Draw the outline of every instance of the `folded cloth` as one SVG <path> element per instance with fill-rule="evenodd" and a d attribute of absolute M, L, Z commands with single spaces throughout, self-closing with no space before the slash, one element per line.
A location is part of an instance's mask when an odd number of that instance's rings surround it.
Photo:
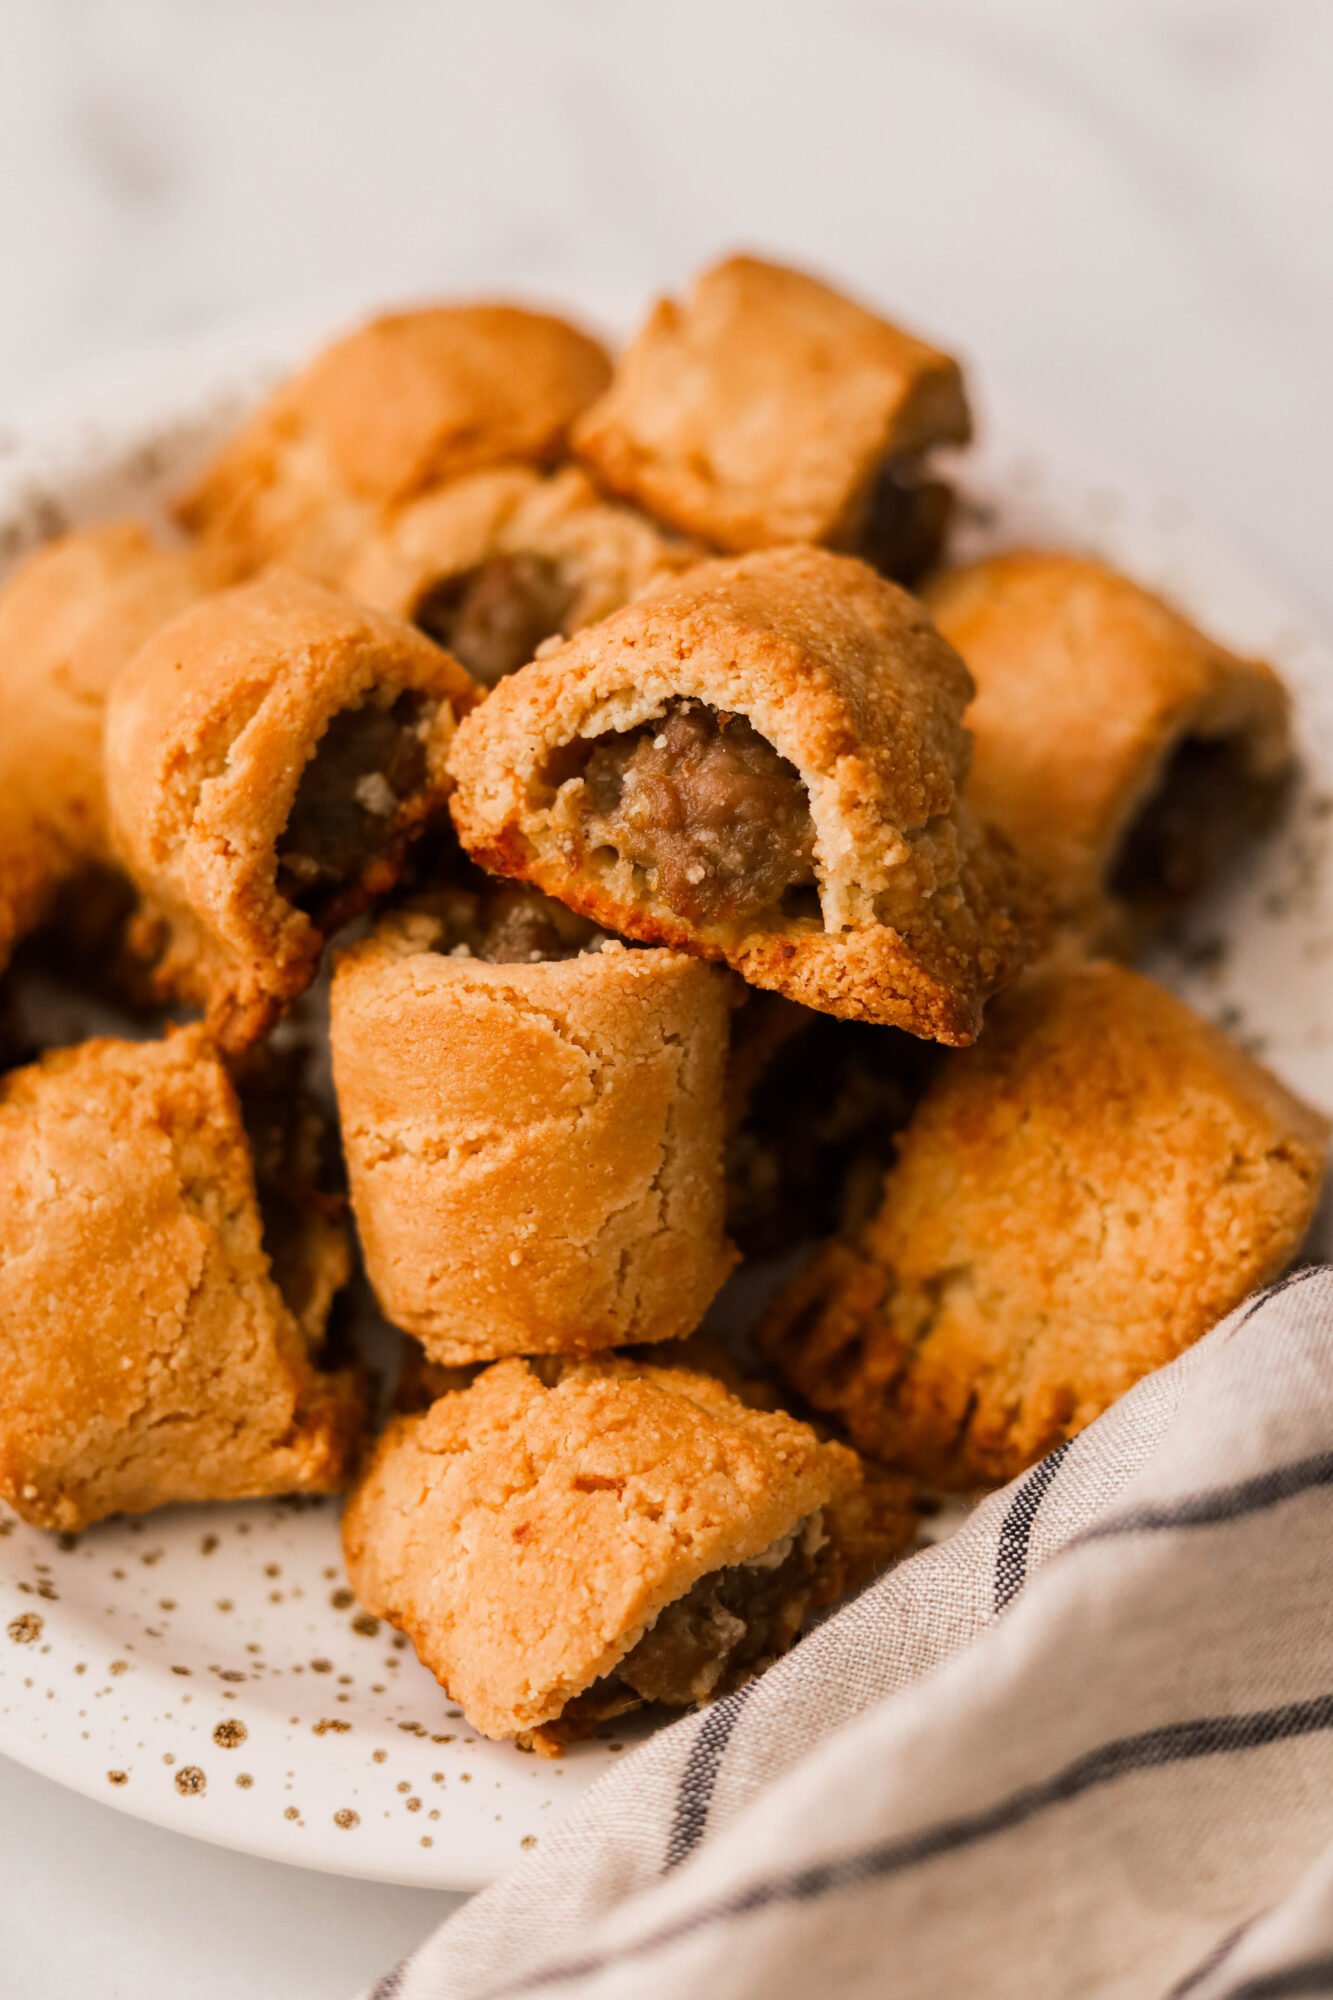
<path fill-rule="evenodd" d="M 1090 1428 L 977 1509 L 956 1535 L 885 1576 L 754 1683 L 658 1734 L 592 1788 L 566 1822 L 506 1878 L 473 1900 L 374 1988 L 374 2000 L 606 1999 L 947 2000 L 1103 1996 L 1231 2000 L 1333 1992 L 1333 1268 L 1307 1267 L 1250 1302 L 1170 1367 L 1148 1378 Z"/>

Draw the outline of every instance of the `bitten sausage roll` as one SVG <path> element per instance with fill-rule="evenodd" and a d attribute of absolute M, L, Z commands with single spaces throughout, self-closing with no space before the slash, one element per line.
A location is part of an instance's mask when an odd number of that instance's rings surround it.
<path fill-rule="evenodd" d="M 627 948 L 534 891 L 493 884 L 439 895 L 431 908 L 391 918 L 339 959 L 333 983 L 331 1027 L 336 1087 L 353 1203 L 368 1273 L 386 1316 L 418 1337 L 434 1359 L 455 1364 L 511 1353 L 570 1352 L 684 1336 L 695 1326 L 736 1259 L 724 1232 L 723 1144 L 729 999 L 726 976 L 680 953 Z"/>
<path fill-rule="evenodd" d="M 282 1195 L 271 1205 L 249 1149 L 243 1104 L 202 1030 L 196 1026 L 152 1043 L 94 1041 L 51 1054 L 0 1081 L 0 1495 L 37 1526 L 72 1530 L 117 1511 L 139 1512 L 173 1502 L 336 1489 L 346 1481 L 363 1422 L 362 1386 L 352 1373 L 322 1373 L 314 1364 L 331 1302 L 351 1268 L 345 1233 L 320 1201 L 305 1198 L 306 1171 L 266 1141 L 267 1165 Z"/>
<path fill-rule="evenodd" d="M 792 1644 L 810 1607 L 842 1589 L 846 1581 L 829 1518 L 861 1485 L 856 1457 L 788 1416 L 747 1408 L 714 1379 L 695 1372 L 606 1359 L 567 1367 L 550 1386 L 526 1362 L 511 1358 L 485 1370 L 467 1390 L 442 1396 L 427 1412 L 391 1422 L 347 1508 L 343 1541 L 350 1581 L 365 1607 L 400 1627 L 476 1728 L 490 1737 L 519 1736 L 544 1750 L 646 1702 L 688 1707 L 735 1687 Z"/>
<path fill-rule="evenodd" d="M 179 519 L 251 571 L 277 560 L 333 582 L 386 508 L 439 483 L 502 461 L 548 464 L 558 458 L 572 421 L 605 387 L 610 364 L 602 345 L 559 318 L 500 303 L 428 307 L 377 318 L 330 344 L 299 374 L 282 384 L 249 422 L 227 443 L 178 507 Z"/>
<path fill-rule="evenodd" d="M 968 663 L 978 691 L 967 718 L 976 742 L 971 791 L 973 805 L 1045 873 L 1064 921 L 1102 946 L 1127 947 L 1206 885 L 1230 850 L 1271 816 L 1291 769 L 1290 700 L 1269 666 L 1234 655 L 1201 633 L 1168 605 L 1100 562 L 1066 554 L 1015 552 L 942 575 L 926 593 L 931 617 Z"/>
<path fill-rule="evenodd" d="M 936 560 L 948 520 L 950 493 L 926 466 L 931 448 L 967 442 L 971 422 L 958 363 L 802 272 L 737 256 L 703 273 L 683 303 L 663 299 L 619 361 L 610 387 L 576 425 L 574 445 L 604 484 L 681 529 L 734 552 L 795 541 L 819 542 L 854 551 L 901 580 L 911 580 Z"/>
<path fill-rule="evenodd" d="M 0 963 L 2 970 L 16 941 L 46 917 L 61 886 L 110 860 L 103 781 L 103 716 L 109 689 L 128 659 L 157 628 L 225 579 L 218 563 L 198 551 L 158 548 L 138 524 L 126 521 L 65 535 L 29 557 L 0 592 Z"/>
<path fill-rule="evenodd" d="M 445 761 L 456 718 L 476 696 L 473 683 L 453 659 L 408 627 L 292 573 L 275 572 L 198 605 L 160 632 L 135 658 L 116 686 L 107 716 L 107 782 L 116 843 L 145 897 L 144 937 L 155 929 L 164 952 L 159 975 L 166 990 L 205 1002 L 216 1032 L 230 1048 L 255 1040 L 314 977 L 325 937 L 396 882 L 410 838 L 440 812 L 449 787 Z"/>
<path fill-rule="evenodd" d="M 830 1243 L 778 1301 L 760 1335 L 760 1348 L 811 1406 L 841 1420 L 858 1446 L 944 1486 L 1006 1480 L 1091 1421 L 1147 1372 L 1168 1362 L 1292 1259 L 1310 1223 L 1323 1179 L 1328 1125 L 1216 1029 L 1148 980 L 1119 966 L 1096 963 L 1035 976 L 998 1002 L 977 1049 L 944 1061 L 902 1135 L 877 1214 L 852 1241 Z"/>
<path fill-rule="evenodd" d="M 454 654 L 477 680 L 489 687 L 525 663 L 550 639 L 575 632 L 611 614 L 646 590 L 697 563 L 705 552 L 695 543 L 666 533 L 633 508 L 601 499 L 584 474 L 570 466 L 552 475 L 513 465 L 478 473 L 432 490 L 394 512 L 354 559 L 343 581 L 352 594 L 408 620 Z"/>
<path fill-rule="evenodd" d="M 972 688 L 965 669 L 910 598 L 854 560 L 811 549 L 789 549 L 703 565 L 505 680 L 459 731 L 450 762 L 458 784 L 452 810 L 464 845 L 489 869 L 526 878 L 612 930 L 727 961 L 748 980 L 823 1012 L 895 1025 L 948 1043 L 975 1036 L 983 1002 L 1020 960 L 1032 925 L 1027 883 L 1011 856 L 976 827 L 960 794 L 969 756 L 962 714 Z"/>

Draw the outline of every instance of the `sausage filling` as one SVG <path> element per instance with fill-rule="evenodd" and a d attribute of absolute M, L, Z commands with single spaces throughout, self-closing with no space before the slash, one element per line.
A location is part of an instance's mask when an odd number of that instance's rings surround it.
<path fill-rule="evenodd" d="M 748 924 L 764 917 L 777 922 L 794 907 L 794 892 L 814 888 L 814 834 L 807 793 L 797 771 L 744 717 L 719 712 L 691 699 L 672 702 L 662 720 L 598 742 L 584 766 L 582 840 L 587 849 L 608 847 L 646 873 L 652 893 L 688 923 Z"/>
<path fill-rule="evenodd" d="M 891 1029 L 815 1015 L 773 1057 L 747 1096 L 729 1136 L 726 1159 L 729 1232 L 747 1255 L 779 1255 L 801 1240 L 852 1230 L 874 1210 L 900 1134 L 934 1069 L 935 1047 Z M 738 1039 L 746 1032 L 743 1012 L 734 1030 Z"/>
<path fill-rule="evenodd" d="M 589 921 L 530 886 L 482 879 L 479 888 L 444 889 L 428 900 L 443 922 L 440 949 L 493 964 L 541 963 L 575 958 L 587 949 L 599 947 L 606 934 Z"/>
<path fill-rule="evenodd" d="M 953 509 L 952 492 L 942 482 L 924 477 L 921 459 L 912 453 L 886 459 L 875 480 L 858 540 L 858 554 L 889 578 L 911 586 L 939 562 Z"/>
<path fill-rule="evenodd" d="M 376 887 L 377 865 L 394 859 L 401 842 L 403 806 L 424 786 L 428 771 L 426 738 L 435 705 L 423 694 L 408 690 L 386 705 L 373 701 L 335 714 L 306 765 L 278 849 L 277 889 L 284 898 L 320 922 L 337 903 L 338 892 L 355 886 Z"/>
<path fill-rule="evenodd" d="M 683 1596 L 666 1607 L 616 1668 L 571 1702 L 557 1721 L 534 1733 L 537 1747 L 552 1750 L 609 1720 L 651 1702 L 679 1708 L 702 1703 L 741 1684 L 789 1648 L 798 1635 L 815 1591 L 819 1553 L 825 1542 L 821 1514 L 817 1511 L 751 1561 L 707 1573 Z"/>
<path fill-rule="evenodd" d="M 463 576 L 446 580 L 429 591 L 417 606 L 413 622 L 430 638 L 450 651 L 477 680 L 490 687 L 531 660 L 544 640 L 566 632 L 575 595 L 566 572 L 557 563 L 533 552 L 496 555 Z"/>
<path fill-rule="evenodd" d="M 1175 749 L 1155 789 L 1129 829 L 1113 871 L 1111 889 L 1126 901 L 1169 909 L 1181 905 L 1199 893 L 1214 876 L 1232 848 L 1269 821 L 1280 796 L 1281 780 L 1263 782 L 1246 768 L 1243 746 L 1233 740 L 1186 737 Z"/>
<path fill-rule="evenodd" d="M 794 1643 L 813 1592 L 815 1558 L 822 1536 L 815 1516 L 750 1562 L 717 1571 L 701 1578 L 686 1595 L 666 1608 L 617 1669 L 614 1677 L 645 1701 L 682 1706 L 705 1701 L 724 1686 L 736 1684 Z"/>
<path fill-rule="evenodd" d="M 264 1249 L 275 1285 L 313 1348 L 322 1341 L 329 1302 L 328 1247 L 344 1205 L 335 1190 L 330 1125 L 300 1081 L 304 1061 L 298 1051 L 260 1050 L 237 1085 L 246 1134 L 251 1152 Z"/>

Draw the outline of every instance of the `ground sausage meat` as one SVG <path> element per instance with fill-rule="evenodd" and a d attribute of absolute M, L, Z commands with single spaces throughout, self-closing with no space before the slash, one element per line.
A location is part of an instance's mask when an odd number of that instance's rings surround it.
<path fill-rule="evenodd" d="M 428 636 L 451 652 L 477 680 L 489 687 L 530 661 L 544 641 L 567 630 L 574 594 L 568 577 L 560 565 L 533 552 L 496 555 L 461 577 L 452 578 L 432 588 L 417 606 L 413 621 Z"/>
<path fill-rule="evenodd" d="M 742 717 L 719 712 L 695 701 L 672 702 L 662 720 L 598 743 L 583 770 L 586 804 L 583 837 L 589 847 L 609 846 L 648 874 L 657 896 L 686 921 L 744 923 L 778 911 L 788 891 L 814 883 L 814 834 L 807 793 L 796 769 Z"/>
<path fill-rule="evenodd" d="M 557 1721 L 534 1733 L 535 1747 L 553 1752 L 604 1722 L 650 1703 L 685 1708 L 731 1690 L 787 1650 L 797 1637 L 814 1593 L 819 1550 L 826 1544 L 818 1512 L 751 1562 L 707 1573 L 685 1595 L 666 1607 L 618 1667 L 572 1701 Z"/>
<path fill-rule="evenodd" d="M 289 901 L 315 917 L 346 886 L 360 882 L 374 863 L 392 849 L 399 834 L 398 817 L 404 800 L 423 786 L 427 773 L 426 731 L 434 706 L 423 694 L 408 690 L 387 705 L 372 701 L 334 715 L 304 771 L 278 847 L 277 890 Z"/>
<path fill-rule="evenodd" d="M 1232 740 L 1187 737 L 1176 747 L 1158 783 L 1128 832 L 1114 871 L 1112 890 L 1128 900 L 1167 907 L 1178 906 L 1198 894 L 1215 874 L 1234 844 L 1263 827 L 1277 804 L 1278 786 L 1258 783 L 1245 768 L 1243 747 Z"/>
<path fill-rule="evenodd" d="M 818 1526 L 807 1523 L 750 1563 L 716 1571 L 700 1579 L 686 1595 L 666 1608 L 618 1668 L 614 1677 L 646 1701 L 684 1707 L 708 1699 L 724 1685 L 733 1685 L 791 1646 L 805 1617 L 814 1582 L 814 1553 L 820 1541 Z"/>
<path fill-rule="evenodd" d="M 591 947 L 600 945 L 606 935 L 595 924 L 527 885 L 482 880 L 481 887 L 446 890 L 437 899 L 444 926 L 441 948 L 495 964 L 518 964 L 557 961 L 576 957 Z"/>
<path fill-rule="evenodd" d="M 952 494 L 945 484 L 923 477 L 919 460 L 910 454 L 885 460 L 872 490 L 858 542 L 858 553 L 885 575 L 909 586 L 939 562 L 952 513 Z"/>
<path fill-rule="evenodd" d="M 343 1202 L 337 1191 L 332 1138 L 326 1118 L 302 1085 L 303 1053 L 293 1049 L 276 1050 L 271 1043 L 252 1055 L 247 1069 L 238 1080 L 238 1093 L 253 1166 L 264 1248 L 274 1281 L 292 1315 L 303 1325 L 320 1282 L 319 1266 L 328 1224 L 342 1214 Z"/>

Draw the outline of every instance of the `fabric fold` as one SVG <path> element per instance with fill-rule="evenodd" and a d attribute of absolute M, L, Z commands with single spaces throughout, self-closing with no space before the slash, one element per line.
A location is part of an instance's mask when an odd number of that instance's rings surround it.
<path fill-rule="evenodd" d="M 1309 1266 L 1249 1303 L 1171 1366 L 1149 1377 L 1087 1431 L 978 1507 L 953 1537 L 893 1570 L 742 1692 L 657 1734 L 605 1777 L 529 1859 L 466 1906 L 374 1990 L 376 2000 L 488 2000 L 551 1993 L 579 2000 L 834 1996 L 834 2000 L 937 2000 L 937 1995 L 1142 1997 L 1333 1991 L 1333 1269 Z"/>

